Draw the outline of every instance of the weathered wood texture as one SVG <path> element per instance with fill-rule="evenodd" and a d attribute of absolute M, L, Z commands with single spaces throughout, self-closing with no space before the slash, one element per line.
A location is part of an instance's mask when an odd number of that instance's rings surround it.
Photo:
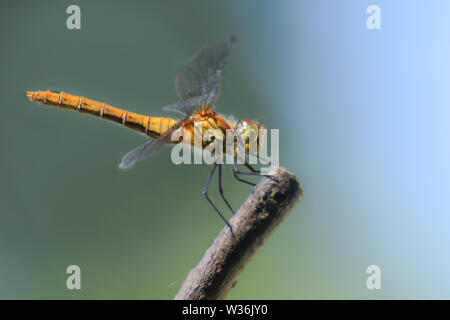
<path fill-rule="evenodd" d="M 174 299 L 189 300 L 224 299 L 232 287 L 236 284 L 238 276 L 265 241 L 298 203 L 304 194 L 296 177 L 284 168 L 277 168 L 272 178 L 264 177 L 235 215 L 228 221 L 232 227 L 235 239 L 227 226 L 224 227 L 195 268 L 191 270 Z"/>

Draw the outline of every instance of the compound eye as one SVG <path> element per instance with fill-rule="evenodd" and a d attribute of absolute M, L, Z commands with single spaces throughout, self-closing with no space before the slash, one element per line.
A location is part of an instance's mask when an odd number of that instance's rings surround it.
<path fill-rule="evenodd" d="M 244 130 L 244 134 L 245 138 L 249 140 L 249 142 L 254 142 L 257 140 L 258 136 L 258 126 L 256 123 L 250 124 L 247 123 L 247 125 Z"/>

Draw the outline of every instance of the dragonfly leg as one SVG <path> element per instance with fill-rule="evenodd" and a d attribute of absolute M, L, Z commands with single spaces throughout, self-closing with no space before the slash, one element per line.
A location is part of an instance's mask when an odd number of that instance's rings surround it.
<path fill-rule="evenodd" d="M 259 155 L 259 153 L 251 153 L 251 155 L 256 156 L 258 160 L 259 159 L 262 163 L 263 161 L 266 165 L 270 165 L 271 163 L 271 161 L 264 158 Z"/>
<path fill-rule="evenodd" d="M 232 163 L 232 169 L 234 178 L 239 181 L 253 186 L 256 186 L 256 184 L 254 183 L 240 178 L 238 175 L 242 173 L 238 170 L 237 165 L 235 162 L 233 165 Z"/>
<path fill-rule="evenodd" d="M 268 178 L 272 180 L 273 181 L 278 183 L 279 181 L 272 177 L 274 176 L 271 175 L 267 175 L 261 174 L 261 170 L 257 170 L 255 169 L 246 162 L 245 163 L 244 165 L 252 171 L 252 173 L 256 173 L 260 175 Z"/>
<path fill-rule="evenodd" d="M 207 182 L 203 191 L 203 193 L 205 197 L 210 204 L 215 210 L 226 224 L 230 230 L 233 237 L 234 239 L 235 237 L 231 226 L 228 222 L 215 205 L 210 198 L 209 199 L 208 192 L 209 186 L 211 182 L 217 167 L 217 164 L 215 163 L 212 168 L 211 172 L 207 180 Z"/>
<path fill-rule="evenodd" d="M 248 168 L 251 172 L 252 173 L 260 175 L 261 171 L 254 168 L 248 163 L 245 161 L 244 165 Z"/>
<path fill-rule="evenodd" d="M 219 174 L 219 192 L 222 198 L 234 216 L 234 212 L 235 213 L 228 201 L 225 197 L 223 192 L 222 181 L 222 164 L 218 164 Z"/>
<path fill-rule="evenodd" d="M 263 176 L 268 178 L 275 182 L 279 182 L 271 175 L 269 175 L 261 174 L 261 170 L 254 169 L 252 166 L 245 161 L 244 165 L 252 172 L 249 172 L 239 171 L 236 164 L 233 165 L 233 172 L 235 175 L 236 177 L 236 174 L 242 174 L 254 176 Z"/>
<path fill-rule="evenodd" d="M 257 157 L 259 160 L 266 163 L 266 165 L 270 165 L 271 163 L 271 161 L 259 156 L 259 155 L 258 153 Z"/>

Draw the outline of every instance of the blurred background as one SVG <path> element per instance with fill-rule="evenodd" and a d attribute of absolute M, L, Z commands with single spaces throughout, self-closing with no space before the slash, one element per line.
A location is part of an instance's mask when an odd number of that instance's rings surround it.
<path fill-rule="evenodd" d="M 205 165 L 173 165 L 169 148 L 127 172 L 116 168 L 124 154 L 147 140 L 144 136 L 97 118 L 30 102 L 25 97 L 26 90 L 53 89 L 81 95 L 144 114 L 174 116 L 161 111 L 162 106 L 178 101 L 173 85 L 175 72 L 207 41 L 234 32 L 239 40 L 226 70 L 223 91 L 216 107 L 221 113 L 260 120 L 267 128 L 280 128 L 280 164 L 296 174 L 304 187 L 304 199 L 264 246 L 242 274 L 228 299 L 341 299 L 450 298 L 450 186 L 450 125 L 449 1 L 258 1 L 168 1 L 2 1 L 0 5 L 0 87 L 1 93 L 0 146 L 0 299 L 172 299 L 189 271 L 193 268 L 224 224 L 201 194 L 210 169 Z M 252 191 L 249 186 L 236 182 L 227 167 L 224 190 L 236 209 Z M 81 7 L 81 30 L 66 29 L 66 8 L 72 3 Z M 81 267 L 81 290 L 66 289 L 66 267 L 73 264 Z M 381 290 L 366 289 L 366 268 L 373 263 L 381 268 Z M 366 8 L 374 3 L 381 8 L 381 30 L 368 30 Z M 214 182 L 211 195 L 226 213 Z"/>

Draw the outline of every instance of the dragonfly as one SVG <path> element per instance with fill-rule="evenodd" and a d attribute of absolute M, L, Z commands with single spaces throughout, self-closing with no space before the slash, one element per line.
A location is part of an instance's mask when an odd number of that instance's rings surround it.
<path fill-rule="evenodd" d="M 179 119 L 174 119 L 170 117 L 158 117 L 140 114 L 81 96 L 60 91 L 48 90 L 27 91 L 27 96 L 30 100 L 61 108 L 69 109 L 92 115 L 115 122 L 146 135 L 151 139 L 124 155 L 119 166 L 120 170 L 132 168 L 135 164 L 152 156 L 165 145 L 179 143 L 175 138 L 173 142 L 172 135 L 178 130 L 187 130 L 193 137 L 196 123 L 201 123 L 202 135 L 209 129 L 216 129 L 226 135 L 226 130 L 234 130 L 238 136 L 241 136 L 247 150 L 252 139 L 257 139 L 256 143 L 258 149 L 262 147 L 263 141 L 258 133 L 265 128 L 257 121 L 245 118 L 238 121 L 218 113 L 214 109 L 222 88 L 224 68 L 235 45 L 237 39 L 233 34 L 210 42 L 205 45 L 183 66 L 176 72 L 175 81 L 175 88 L 180 101 L 162 108 L 163 110 L 177 112 L 183 116 Z M 217 161 L 212 166 L 203 191 L 203 195 L 225 223 L 233 235 L 233 230 L 225 217 L 210 198 L 208 191 L 212 180 L 217 170 L 218 173 L 218 185 L 220 195 L 232 214 L 236 213 L 223 193 L 222 176 L 222 164 Z M 243 163 L 250 171 L 243 171 L 239 170 L 235 160 L 232 165 L 233 176 L 236 180 L 254 186 L 253 182 L 243 179 L 242 175 L 260 176 L 261 172 L 252 167 L 245 158 Z M 195 148 L 194 141 L 189 141 Z M 205 148 L 203 142 L 200 147 Z"/>

